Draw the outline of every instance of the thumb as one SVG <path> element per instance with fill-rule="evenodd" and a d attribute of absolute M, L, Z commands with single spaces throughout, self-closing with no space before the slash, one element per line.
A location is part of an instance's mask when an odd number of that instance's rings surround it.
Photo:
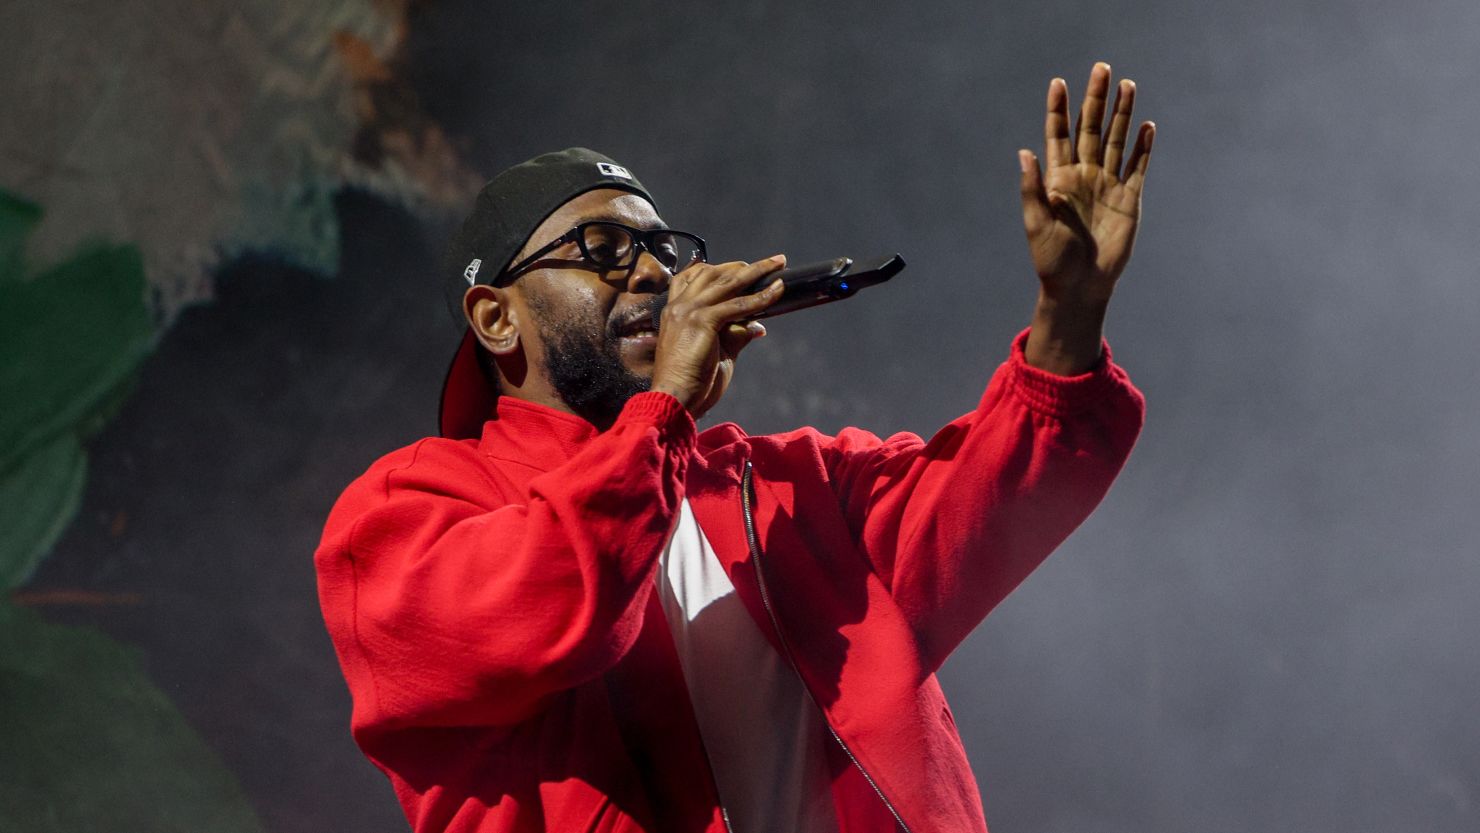
<path fill-rule="evenodd" d="M 1020 188 L 1023 207 L 1024 228 L 1029 238 L 1034 238 L 1045 228 L 1051 224 L 1053 219 L 1044 187 L 1038 160 L 1029 150 L 1018 150 L 1021 173 Z"/>

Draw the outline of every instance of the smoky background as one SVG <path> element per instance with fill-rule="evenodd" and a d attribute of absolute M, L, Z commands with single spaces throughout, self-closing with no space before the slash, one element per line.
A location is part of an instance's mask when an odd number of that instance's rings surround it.
<path fill-rule="evenodd" d="M 421 90 L 467 89 L 441 115 L 479 138 L 489 171 L 553 147 L 593 142 L 641 173 L 670 223 L 706 234 L 717 259 L 755 259 L 783 250 L 794 261 L 901 251 L 910 267 L 892 282 L 845 303 L 777 320 L 742 360 L 737 384 L 715 415 L 759 432 L 810 424 L 928 433 L 970 407 L 1030 312 L 1036 288 L 1022 236 L 1014 149 L 1040 149 L 1046 80 L 1065 76 L 1076 108 L 1093 60 L 1139 82 L 1138 115 L 1160 125 L 1136 253 L 1114 300 L 1106 330 L 1116 355 L 1148 397 L 1148 424 L 1129 465 L 1099 511 L 954 655 L 942 676 L 980 779 L 994 830 L 1472 830 L 1480 801 L 1480 568 L 1475 493 L 1480 467 L 1476 239 L 1480 167 L 1466 161 L 1480 118 L 1474 87 L 1480 7 L 1465 3 L 1300 3 L 1050 2 L 1030 4 L 812 4 L 582 5 L 474 24 L 451 10 L 427 20 Z"/>
<path fill-rule="evenodd" d="M 929 433 L 972 406 L 1031 312 L 1036 286 L 1022 237 L 1015 149 L 1042 149 L 1042 103 L 1050 77 L 1066 77 L 1075 109 L 1095 59 L 1138 82 L 1137 116 L 1159 124 L 1139 240 L 1106 325 L 1115 356 L 1149 399 L 1146 430 L 1102 507 L 951 657 L 942 676 L 996 832 L 1475 831 L 1480 814 L 1480 544 L 1477 354 L 1480 78 L 1480 6 L 1468 1 L 1193 4 L 1159 1 L 999 3 L 570 2 L 516 6 L 452 0 L 412 6 L 408 73 L 422 102 L 485 175 L 549 149 L 589 145 L 628 165 L 654 192 L 667 222 L 706 237 L 714 260 L 904 253 L 908 269 L 851 301 L 778 319 L 741 360 L 736 384 L 709 422 L 734 419 L 754 434 L 805 425 Z M 433 431 L 437 385 L 457 339 L 433 274 L 444 233 L 354 192 L 339 200 L 346 246 L 338 277 L 325 281 L 249 257 L 222 271 L 216 306 L 181 317 L 118 423 L 102 435 L 87 505 L 148 504 L 122 552 L 88 527 L 69 534 L 43 578 L 80 577 L 103 550 L 175 589 L 167 606 L 104 623 L 149 652 L 153 669 L 231 765 L 270 830 L 400 829 L 391 790 L 348 739 L 348 699 L 318 618 L 310 554 L 337 491 L 379 455 Z"/>

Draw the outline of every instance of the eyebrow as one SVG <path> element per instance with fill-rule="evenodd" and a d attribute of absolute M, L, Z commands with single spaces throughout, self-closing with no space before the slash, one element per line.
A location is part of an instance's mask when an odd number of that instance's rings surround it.
<path fill-rule="evenodd" d="M 647 225 L 640 223 L 630 223 L 623 217 L 608 213 L 600 213 L 598 214 L 583 214 L 578 217 L 573 225 L 577 225 L 583 222 L 596 221 L 614 222 L 643 229 L 655 229 L 668 230 L 669 226 L 660 219 L 653 225 Z"/>

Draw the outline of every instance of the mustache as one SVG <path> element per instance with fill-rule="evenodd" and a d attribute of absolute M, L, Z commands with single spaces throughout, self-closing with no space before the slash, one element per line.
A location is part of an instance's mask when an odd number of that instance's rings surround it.
<path fill-rule="evenodd" d="M 651 325 L 656 329 L 659 325 L 659 315 L 667 302 L 667 297 L 664 293 L 660 295 L 654 295 L 633 305 L 626 314 L 619 319 L 609 321 L 606 329 L 608 338 L 618 338 L 623 331 L 637 322 Z"/>

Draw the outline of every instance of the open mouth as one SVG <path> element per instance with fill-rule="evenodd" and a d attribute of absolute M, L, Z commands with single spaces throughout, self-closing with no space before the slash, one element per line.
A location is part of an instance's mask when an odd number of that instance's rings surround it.
<path fill-rule="evenodd" d="M 639 339 L 656 338 L 657 330 L 651 313 L 644 313 L 630 318 L 616 329 L 616 333 L 619 338 L 628 339 Z"/>

